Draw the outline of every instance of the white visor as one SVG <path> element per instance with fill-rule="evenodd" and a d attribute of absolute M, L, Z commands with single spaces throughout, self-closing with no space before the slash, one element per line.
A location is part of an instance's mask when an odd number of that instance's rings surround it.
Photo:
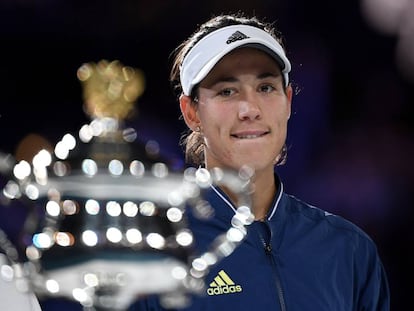
<path fill-rule="evenodd" d="M 285 82 L 286 87 L 289 82 L 289 73 L 291 69 L 291 65 L 285 54 L 284 50 L 280 44 L 269 34 L 265 31 L 256 27 L 245 25 L 231 25 L 214 31 L 198 41 L 185 57 L 181 66 L 180 75 L 181 83 L 184 95 L 189 96 L 194 86 L 202 81 L 208 74 L 221 58 L 233 50 L 240 47 L 252 47 L 263 50 L 273 57 L 280 66 Z"/>

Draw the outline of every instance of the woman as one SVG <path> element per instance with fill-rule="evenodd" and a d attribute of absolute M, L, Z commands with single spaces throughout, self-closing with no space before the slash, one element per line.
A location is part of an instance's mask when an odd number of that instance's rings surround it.
<path fill-rule="evenodd" d="M 236 170 L 249 166 L 254 172 L 253 178 L 252 211 L 256 220 L 249 226 L 246 239 L 229 255 L 212 267 L 206 279 L 206 288 L 202 295 L 192 297 L 191 304 L 184 310 L 248 310 L 317 311 L 347 310 L 382 311 L 389 310 L 389 290 L 386 275 L 374 243 L 361 229 L 341 217 L 333 215 L 305 203 L 283 191 L 283 185 L 275 172 L 275 165 L 283 163 L 286 156 L 285 143 L 293 93 L 289 81 L 290 63 L 285 53 L 281 38 L 271 26 L 260 21 L 254 17 L 250 18 L 239 15 L 219 15 L 206 22 L 189 38 L 177 48 L 171 75 L 171 81 L 177 93 L 183 118 L 191 132 L 183 141 L 186 145 L 186 158 L 189 164 L 210 169 L 217 168 Z M 236 196 L 225 189 L 212 186 L 206 197 L 215 211 L 214 219 L 207 221 L 190 218 L 190 226 L 195 235 L 198 251 L 203 252 L 215 236 L 228 228 L 236 206 Z M 144 310 L 162 309 L 154 297 L 139 302 L 136 306 Z"/>

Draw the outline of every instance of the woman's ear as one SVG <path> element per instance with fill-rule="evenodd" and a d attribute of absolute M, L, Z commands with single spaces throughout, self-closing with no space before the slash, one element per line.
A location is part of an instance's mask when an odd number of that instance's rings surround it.
<path fill-rule="evenodd" d="M 192 101 L 191 97 L 182 94 L 179 99 L 180 106 L 181 112 L 185 122 L 189 128 L 195 131 L 198 126 L 200 125 L 200 121 L 198 117 L 196 106 Z"/>
<path fill-rule="evenodd" d="M 286 90 L 286 94 L 288 103 L 288 118 L 287 118 L 289 121 L 291 114 L 291 106 L 293 95 L 293 90 L 291 85 L 289 85 Z"/>

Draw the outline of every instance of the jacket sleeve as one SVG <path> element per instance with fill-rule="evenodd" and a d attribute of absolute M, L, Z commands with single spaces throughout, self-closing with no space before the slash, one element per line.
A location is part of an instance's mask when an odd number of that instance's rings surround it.
<path fill-rule="evenodd" d="M 357 258 L 355 264 L 356 273 L 355 275 L 357 287 L 355 295 L 357 308 L 358 311 L 390 311 L 390 293 L 388 281 L 385 269 L 378 253 L 377 248 L 371 239 L 362 237 L 362 239 L 359 244 L 359 248 Z"/>

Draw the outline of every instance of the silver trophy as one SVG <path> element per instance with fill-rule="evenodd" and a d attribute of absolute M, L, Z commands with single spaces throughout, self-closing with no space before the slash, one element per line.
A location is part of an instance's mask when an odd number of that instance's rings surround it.
<path fill-rule="evenodd" d="M 91 117 L 91 122 L 80 128 L 78 135 L 65 134 L 52 150 L 41 149 L 30 162 L 24 160 L 14 163 L 10 178 L 3 189 L 3 196 L 9 200 L 24 200 L 30 207 L 31 212 L 24 227 L 25 235 L 30 237 L 24 246 L 25 260 L 10 265 L 16 279 L 23 280 L 27 286 L 22 286 L 40 297 L 62 297 L 79 302 L 87 310 L 126 310 L 134 301 L 149 294 L 159 294 L 162 302 L 166 308 L 181 307 L 189 303 L 189 294 L 201 293 L 205 286 L 204 279 L 210 267 L 232 252 L 246 235 L 246 228 L 254 219 L 250 209 L 250 179 L 252 172 L 247 168 L 237 172 L 189 168 L 182 171 L 171 170 L 168 161 L 161 158 L 147 146 L 134 144 L 137 135 L 134 129 L 124 127 L 124 121 L 131 113 L 134 103 L 144 89 L 144 79 L 141 71 L 123 65 L 117 61 L 109 62 L 104 60 L 97 63 L 86 63 L 78 69 L 78 77 L 83 86 L 85 112 Z M 193 253 L 194 237 L 187 223 L 188 208 L 201 218 L 209 218 L 212 208 L 203 197 L 203 190 L 213 185 L 225 186 L 237 195 L 238 207 L 228 231 L 217 237 L 207 252 L 198 256 Z"/>

